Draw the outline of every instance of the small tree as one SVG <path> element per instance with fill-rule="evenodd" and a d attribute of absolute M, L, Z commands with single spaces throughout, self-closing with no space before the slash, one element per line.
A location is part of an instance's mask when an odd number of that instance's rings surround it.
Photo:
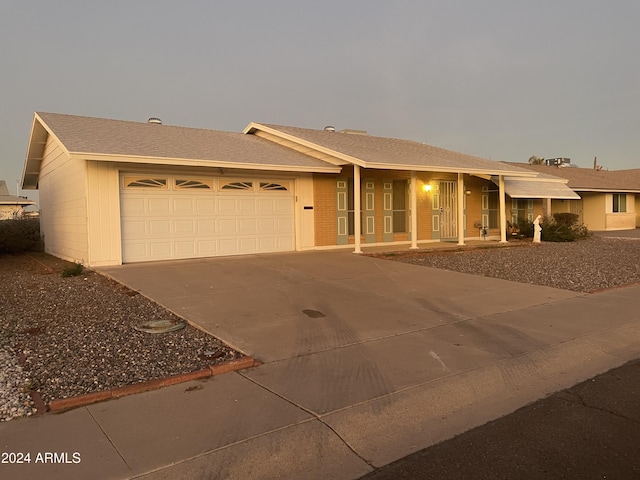
<path fill-rule="evenodd" d="M 531 156 L 528 161 L 529 164 L 532 165 L 542 165 L 544 162 L 544 158 L 535 156 Z"/>

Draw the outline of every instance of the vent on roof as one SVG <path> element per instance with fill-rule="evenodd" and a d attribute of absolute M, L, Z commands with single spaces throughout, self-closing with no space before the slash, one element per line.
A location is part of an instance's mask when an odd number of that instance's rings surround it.
<path fill-rule="evenodd" d="M 342 133 L 360 135 L 367 135 L 367 131 L 366 130 L 348 129 L 343 129 L 339 131 L 338 132 L 338 133 Z"/>
<path fill-rule="evenodd" d="M 159 118 L 154 117 L 150 117 L 147 121 L 148 124 L 157 124 L 161 125 L 162 124 L 162 120 Z"/>
<path fill-rule="evenodd" d="M 335 127 L 331 126 L 325 126 L 323 131 L 334 132 L 336 131 Z"/>

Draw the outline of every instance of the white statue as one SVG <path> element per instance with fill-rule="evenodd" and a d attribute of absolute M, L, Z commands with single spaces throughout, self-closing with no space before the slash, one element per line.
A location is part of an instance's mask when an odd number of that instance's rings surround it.
<path fill-rule="evenodd" d="M 540 225 L 541 216 L 539 214 L 533 222 L 534 230 L 533 243 L 540 243 L 541 241 L 541 234 L 542 228 Z"/>

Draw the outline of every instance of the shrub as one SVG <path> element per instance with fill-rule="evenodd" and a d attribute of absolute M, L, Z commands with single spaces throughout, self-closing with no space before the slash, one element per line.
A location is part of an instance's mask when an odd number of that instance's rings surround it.
<path fill-rule="evenodd" d="M 544 217 L 542 225 L 543 229 L 541 233 L 541 240 L 551 242 L 571 242 L 580 239 L 588 238 L 592 233 L 582 224 L 578 224 L 578 215 L 570 213 L 556 213 L 551 217 Z"/>
<path fill-rule="evenodd" d="M 71 266 L 64 268 L 60 275 L 64 278 L 72 277 L 74 276 L 78 276 L 82 274 L 84 269 L 83 265 L 80 263 L 75 263 Z"/>
<path fill-rule="evenodd" d="M 44 245 L 43 240 L 40 234 L 40 223 L 38 218 L 16 218 L 0 221 L 0 253 L 18 253 L 28 251 L 43 251 Z"/>
<path fill-rule="evenodd" d="M 512 224 L 511 222 L 507 221 L 507 238 L 533 238 L 533 223 L 528 221 L 528 220 L 521 217 L 517 219 L 517 222 Z"/>
<path fill-rule="evenodd" d="M 565 224 L 570 227 L 576 226 L 579 218 L 579 214 L 564 212 L 559 213 L 553 213 L 553 218 L 556 224 Z"/>

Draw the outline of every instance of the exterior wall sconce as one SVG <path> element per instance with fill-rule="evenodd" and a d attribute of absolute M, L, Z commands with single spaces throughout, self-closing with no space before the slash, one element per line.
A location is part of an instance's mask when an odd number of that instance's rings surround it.
<path fill-rule="evenodd" d="M 423 190 L 426 192 L 430 192 L 432 190 L 432 186 L 430 184 L 426 184 L 423 186 Z"/>
<path fill-rule="evenodd" d="M 465 193 L 467 195 L 471 195 L 471 190 L 466 190 Z"/>

